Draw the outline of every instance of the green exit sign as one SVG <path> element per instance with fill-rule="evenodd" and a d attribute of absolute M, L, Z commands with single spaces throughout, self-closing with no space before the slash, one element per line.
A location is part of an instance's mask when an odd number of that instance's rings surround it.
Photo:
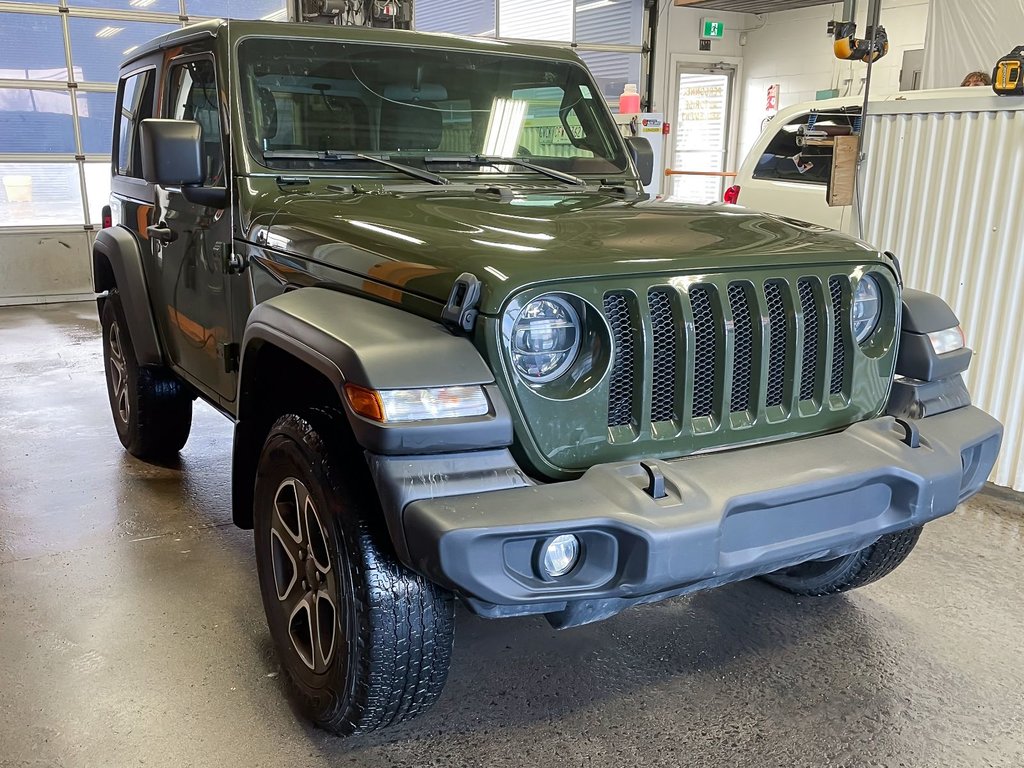
<path fill-rule="evenodd" d="M 722 21 L 704 18 L 702 20 L 702 32 L 701 37 L 707 39 L 723 38 L 725 26 Z"/>

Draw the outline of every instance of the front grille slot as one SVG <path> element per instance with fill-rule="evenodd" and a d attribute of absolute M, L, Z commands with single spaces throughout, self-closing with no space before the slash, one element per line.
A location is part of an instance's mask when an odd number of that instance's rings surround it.
<path fill-rule="evenodd" d="M 688 291 L 694 319 L 694 373 L 692 385 L 693 389 L 693 417 L 707 417 L 713 415 L 715 395 L 715 371 L 719 345 L 717 337 L 718 331 L 712 307 L 710 289 L 702 286 L 692 286 Z"/>
<path fill-rule="evenodd" d="M 785 384 L 789 365 L 787 355 L 789 332 L 785 302 L 783 297 L 784 283 L 772 280 L 765 283 L 764 287 L 769 316 L 769 327 L 770 343 L 768 367 L 768 385 L 766 403 L 767 407 L 776 407 L 782 405 L 784 401 Z"/>
<path fill-rule="evenodd" d="M 800 393 L 799 397 L 801 401 L 813 400 L 817 387 L 817 366 L 819 354 L 819 332 L 820 318 L 818 306 L 815 296 L 814 281 L 802 277 L 798 282 L 798 290 L 803 320 L 804 335 L 803 348 L 803 359 L 800 382 Z"/>
<path fill-rule="evenodd" d="M 648 292 L 653 338 L 653 364 L 651 418 L 652 422 L 670 421 L 677 417 L 675 405 L 676 395 L 677 343 L 677 321 L 674 315 L 671 297 L 665 290 L 652 290 Z"/>
<path fill-rule="evenodd" d="M 634 330 L 629 301 L 623 293 L 608 293 L 604 299 L 604 312 L 611 329 L 613 354 L 614 356 L 609 387 L 608 425 L 612 427 L 629 425 L 633 421 L 634 405 L 634 377 L 636 349 Z"/>
<path fill-rule="evenodd" d="M 734 328 L 733 349 L 732 391 L 729 410 L 736 412 L 751 410 L 751 398 L 754 346 L 754 321 L 746 288 L 743 283 L 734 282 L 729 285 L 728 293 Z"/>
<path fill-rule="evenodd" d="M 844 326 L 843 317 L 843 287 L 844 279 L 836 276 L 829 279 L 829 288 L 834 320 L 833 325 L 832 350 L 833 355 L 830 384 L 830 394 L 835 395 L 841 394 L 844 388 L 846 364 L 846 355 L 843 330 Z"/>

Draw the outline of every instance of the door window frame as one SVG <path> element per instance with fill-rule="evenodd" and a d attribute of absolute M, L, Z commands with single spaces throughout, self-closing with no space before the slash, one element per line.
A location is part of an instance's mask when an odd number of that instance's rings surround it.
<path fill-rule="evenodd" d="M 740 132 L 741 106 L 743 99 L 736 93 L 739 84 L 744 82 L 743 69 L 744 63 L 742 57 L 692 53 L 674 53 L 669 56 L 669 66 L 662 78 L 668 78 L 668 82 L 659 82 L 654 91 L 666 93 L 667 108 L 664 112 L 664 120 L 670 124 L 670 131 L 664 151 L 665 168 L 670 168 L 675 146 L 675 131 L 679 128 L 674 124 L 678 111 L 678 79 L 679 69 L 688 67 L 702 69 L 714 64 L 725 64 L 733 69 L 732 92 L 728 109 L 727 131 L 725 161 L 726 171 L 738 171 L 738 166 L 742 158 L 737 157 L 737 151 Z"/>
<path fill-rule="evenodd" d="M 217 70 L 217 61 L 213 53 L 208 51 L 202 51 L 178 56 L 167 61 L 162 76 L 160 86 L 159 106 L 161 115 L 166 118 L 173 119 L 172 74 L 176 67 L 196 60 L 207 60 L 211 64 L 217 98 L 216 102 L 220 135 L 221 160 L 224 178 L 221 182 L 230 188 L 231 168 L 229 164 L 231 156 L 229 142 L 229 137 L 225 122 L 225 112 L 219 98 L 221 92 Z"/>

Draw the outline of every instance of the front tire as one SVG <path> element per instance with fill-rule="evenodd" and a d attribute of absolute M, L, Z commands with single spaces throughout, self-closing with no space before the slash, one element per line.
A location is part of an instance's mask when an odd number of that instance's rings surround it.
<path fill-rule="evenodd" d="M 887 575 L 904 561 L 917 543 L 923 527 L 919 526 L 883 536 L 870 546 L 846 556 L 826 561 L 811 561 L 765 575 L 763 579 L 775 586 L 791 593 L 804 596 L 822 596 L 840 593 L 869 584 Z"/>
<path fill-rule="evenodd" d="M 264 445 L 258 467 L 255 492 L 254 533 L 260 588 L 272 637 L 301 710 L 319 726 L 340 735 L 371 731 L 407 720 L 425 711 L 439 696 L 446 680 L 454 634 L 454 601 L 450 594 L 401 565 L 392 553 L 363 457 L 345 438 L 336 414 L 315 410 L 306 416 L 286 415 L 276 421 Z"/>
<path fill-rule="evenodd" d="M 106 380 L 111 411 L 119 439 L 129 453 L 143 460 L 159 460 L 175 455 L 185 444 L 190 433 L 192 414 L 192 396 L 181 380 L 165 369 L 139 365 L 119 295 L 115 289 L 103 300 L 100 312 Z"/>

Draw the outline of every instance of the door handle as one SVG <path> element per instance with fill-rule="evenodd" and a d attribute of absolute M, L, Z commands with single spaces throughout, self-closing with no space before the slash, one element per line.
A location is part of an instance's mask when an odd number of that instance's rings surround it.
<path fill-rule="evenodd" d="M 170 243 L 177 239 L 177 234 L 167 226 L 165 222 L 158 223 L 160 224 L 148 226 L 146 231 L 150 239 L 154 239 L 164 243 Z"/>

